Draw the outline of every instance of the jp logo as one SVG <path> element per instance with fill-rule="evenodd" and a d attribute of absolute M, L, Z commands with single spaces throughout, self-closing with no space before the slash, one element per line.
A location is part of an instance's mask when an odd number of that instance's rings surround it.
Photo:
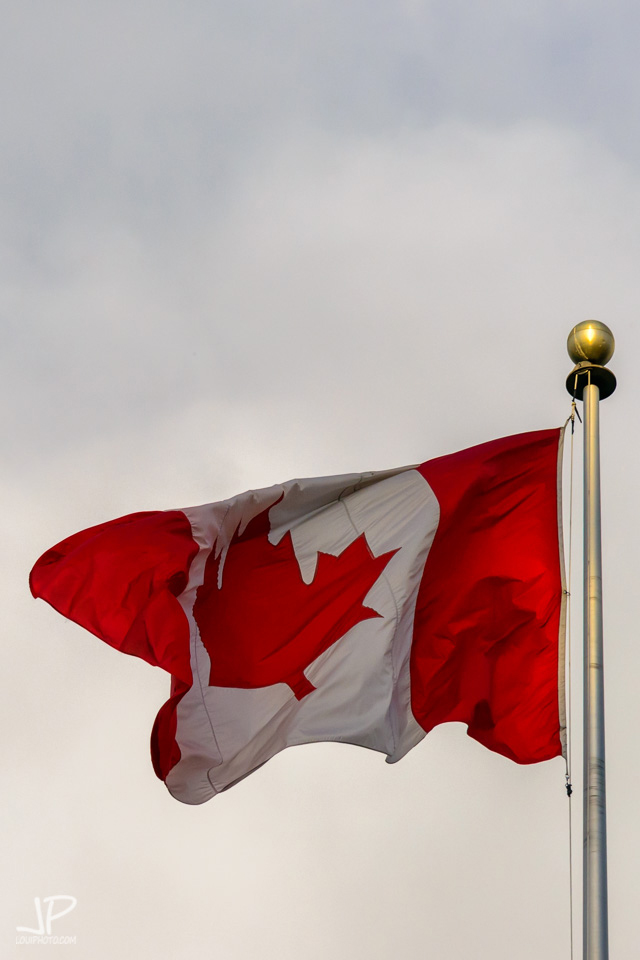
<path fill-rule="evenodd" d="M 38 936 L 51 935 L 51 926 L 53 921 L 59 919 L 67 914 L 77 906 L 77 900 L 75 897 L 68 895 L 57 895 L 43 898 L 35 897 L 34 899 L 38 924 L 38 928 L 29 928 L 20 926 L 16 927 L 16 931 L 34 934 Z M 55 904 L 60 901 L 67 901 L 67 906 L 57 912 L 54 912 Z M 43 904 L 47 905 L 45 914 L 43 917 Z"/>

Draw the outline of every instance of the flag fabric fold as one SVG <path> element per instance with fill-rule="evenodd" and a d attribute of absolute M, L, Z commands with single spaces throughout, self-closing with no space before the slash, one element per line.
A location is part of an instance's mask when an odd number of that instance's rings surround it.
<path fill-rule="evenodd" d="M 388 471 L 291 481 L 195 508 L 134 514 L 90 528 L 59 543 L 38 560 L 31 573 L 31 592 L 111 645 L 171 673 L 171 695 L 158 714 L 150 743 L 155 770 L 174 796 L 187 803 L 201 803 L 240 780 L 287 746 L 318 741 L 348 742 L 382 751 L 390 762 L 400 759 L 438 723 L 465 722 L 470 736 L 516 763 L 531 763 L 560 755 L 563 743 L 564 600 L 559 511 L 559 469 L 563 431 L 556 429 L 500 439 L 418 465 Z"/>

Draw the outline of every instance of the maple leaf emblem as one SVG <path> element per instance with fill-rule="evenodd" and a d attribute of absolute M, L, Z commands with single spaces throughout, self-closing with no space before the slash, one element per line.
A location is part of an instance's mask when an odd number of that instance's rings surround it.
<path fill-rule="evenodd" d="M 220 586 L 219 581 L 221 557 L 211 554 L 206 564 L 203 583 L 198 589 L 193 611 L 203 643 L 211 660 L 210 685 L 243 688 L 257 688 L 282 682 L 287 684 L 299 700 L 315 689 L 304 673 L 305 668 L 357 623 L 382 616 L 376 611 L 363 605 L 363 600 L 397 550 L 374 557 L 363 532 L 338 557 L 319 552 L 313 581 L 308 585 L 303 581 L 289 531 L 276 546 L 269 541 L 269 507 L 250 522 L 242 534 L 235 532 L 225 557 Z"/>

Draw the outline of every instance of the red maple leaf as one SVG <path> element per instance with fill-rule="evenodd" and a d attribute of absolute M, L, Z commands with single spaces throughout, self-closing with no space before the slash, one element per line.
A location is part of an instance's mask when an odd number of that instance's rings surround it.
<path fill-rule="evenodd" d="M 358 622 L 382 616 L 362 603 L 396 550 L 374 557 L 363 532 L 338 557 L 320 552 L 312 584 L 304 584 L 289 531 L 276 546 L 268 541 L 269 507 L 250 522 L 242 534 L 235 533 L 225 557 L 220 588 L 218 582 L 221 557 L 210 556 L 206 564 L 203 584 L 199 587 L 193 613 L 211 661 L 210 684 L 224 687 L 255 688 L 284 682 L 299 700 L 315 689 L 302 671 Z"/>

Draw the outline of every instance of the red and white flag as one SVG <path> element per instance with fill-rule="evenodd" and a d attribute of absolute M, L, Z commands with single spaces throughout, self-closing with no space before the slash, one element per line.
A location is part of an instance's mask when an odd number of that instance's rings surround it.
<path fill-rule="evenodd" d="M 401 758 L 437 724 L 454 720 L 468 724 L 468 734 L 494 751 L 523 764 L 561 755 L 563 747 L 563 593 L 559 503 L 559 484 L 562 430 L 554 429 L 500 439 L 414 467 L 289 482 L 199 507 L 134 514 L 87 529 L 57 544 L 37 561 L 31 574 L 31 592 L 114 647 L 162 667 L 172 675 L 171 696 L 159 712 L 151 738 L 154 768 L 176 799 L 200 804 L 238 781 L 288 745 L 337 740 L 385 752 L 390 763 Z"/>

